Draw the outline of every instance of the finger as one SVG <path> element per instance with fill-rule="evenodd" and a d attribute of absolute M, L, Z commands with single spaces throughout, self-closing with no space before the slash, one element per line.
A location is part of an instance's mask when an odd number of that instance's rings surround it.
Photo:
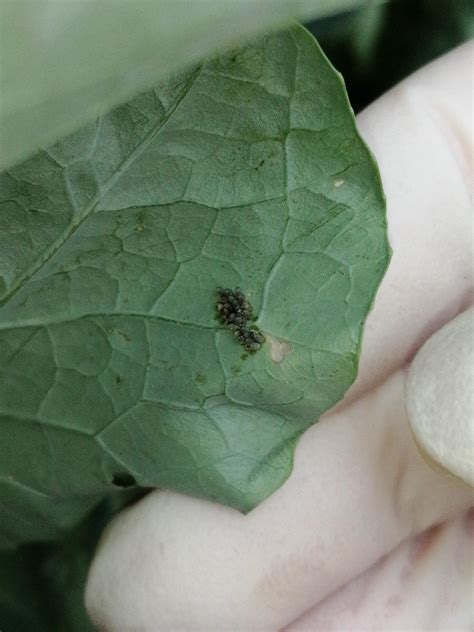
<path fill-rule="evenodd" d="M 357 381 L 348 393 L 345 404 L 384 379 L 393 371 L 406 364 L 431 334 L 468 306 L 472 299 L 473 278 L 472 259 L 471 143 L 473 139 L 471 81 L 474 44 L 469 42 L 407 79 L 358 116 L 358 128 L 376 157 L 380 170 L 387 200 L 389 235 L 393 253 L 388 270 L 378 292 L 373 309 L 367 320 Z"/>
<path fill-rule="evenodd" d="M 339 413 L 329 415 L 307 433 L 297 449 L 294 472 L 284 487 L 246 517 L 228 508 L 171 493 L 154 492 L 116 519 L 104 538 L 91 568 L 85 600 L 90 614 L 100 629 L 116 632 L 131 630 L 253 631 L 278 629 L 376 562 L 401 541 L 469 507 L 474 498 L 470 488 L 431 469 L 420 456 L 411 435 L 405 413 L 404 398 L 405 373 L 400 371 L 381 387 Z"/>
<path fill-rule="evenodd" d="M 474 309 L 470 309 L 458 316 L 433 335 L 417 354 L 411 366 L 406 392 L 406 406 L 411 428 L 418 445 L 436 463 L 474 487 L 474 399 L 473 395 L 474 377 Z"/>
<path fill-rule="evenodd" d="M 433 630 L 452 630 L 468 632 L 474 628 L 474 613 L 472 605 L 474 554 L 474 513 L 470 512 L 459 518 L 428 530 L 416 538 L 403 543 L 394 551 L 363 574 L 339 590 L 285 629 L 284 632 L 339 632 L 343 630 L 356 630 L 360 632 L 389 632 Z"/>

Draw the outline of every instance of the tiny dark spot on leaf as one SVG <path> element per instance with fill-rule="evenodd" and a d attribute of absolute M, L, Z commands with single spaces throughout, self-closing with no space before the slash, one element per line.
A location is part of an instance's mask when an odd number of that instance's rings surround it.
<path fill-rule="evenodd" d="M 136 480 L 134 476 L 130 474 L 125 472 L 120 472 L 122 473 L 117 473 L 113 475 L 112 484 L 118 487 L 131 487 L 137 484 Z"/>
<path fill-rule="evenodd" d="M 248 360 L 249 354 L 247 353 L 242 353 L 240 357 L 241 359 L 241 360 L 245 361 L 247 358 Z"/>
<path fill-rule="evenodd" d="M 118 375 L 115 377 L 115 381 L 118 385 L 122 380 L 122 379 L 120 375 Z"/>
<path fill-rule="evenodd" d="M 204 375 L 200 373 L 198 373 L 195 379 L 196 383 L 200 384 L 204 384 L 207 383 L 207 377 Z"/>

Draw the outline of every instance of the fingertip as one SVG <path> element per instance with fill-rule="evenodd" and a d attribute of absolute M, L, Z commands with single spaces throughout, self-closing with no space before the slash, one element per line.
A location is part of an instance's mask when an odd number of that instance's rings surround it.
<path fill-rule="evenodd" d="M 474 309 L 471 308 L 446 325 L 429 339 L 417 354 L 410 369 L 406 389 L 406 406 L 411 429 L 418 444 L 434 461 L 446 470 L 474 487 L 474 414 L 473 391 L 474 341 Z"/>

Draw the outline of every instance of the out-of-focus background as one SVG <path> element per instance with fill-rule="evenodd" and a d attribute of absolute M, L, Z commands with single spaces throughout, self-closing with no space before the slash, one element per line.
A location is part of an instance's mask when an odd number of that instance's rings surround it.
<path fill-rule="evenodd" d="M 362 8 L 311 22 L 307 26 L 315 36 L 333 65 L 343 74 L 353 109 L 358 112 L 405 77 L 442 54 L 474 36 L 474 4 L 469 0 L 377 0 L 367 3 Z"/>
<path fill-rule="evenodd" d="M 353 108 L 356 113 L 402 79 L 428 62 L 473 36 L 474 32 L 474 14 L 471 0 L 370 0 L 360 8 L 334 15 L 306 24 L 316 37 L 333 65 L 343 74 Z M 82 592 L 93 549 L 101 530 L 118 507 L 111 499 L 100 506 L 80 525 L 61 542 L 49 544 L 30 544 L 16 552 L 0 553 L 0 632 L 87 632 L 92 630 L 83 607 Z"/>

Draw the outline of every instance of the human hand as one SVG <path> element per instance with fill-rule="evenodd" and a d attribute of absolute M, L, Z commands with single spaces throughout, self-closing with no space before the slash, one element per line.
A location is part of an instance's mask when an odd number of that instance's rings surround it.
<path fill-rule="evenodd" d="M 109 632 L 212 632 L 240 632 L 317 630 L 465 630 L 469 629 L 471 573 L 470 555 L 474 519 L 468 511 L 474 500 L 472 491 L 466 484 L 430 467 L 422 457 L 411 435 L 405 404 L 405 386 L 410 362 L 426 339 L 469 306 L 472 299 L 472 248 L 469 165 L 471 132 L 470 76 L 473 44 L 459 48 L 406 80 L 358 116 L 358 127 L 378 161 L 387 198 L 389 233 L 394 255 L 366 325 L 358 378 L 343 401 L 303 435 L 296 451 L 294 472 L 281 488 L 246 517 L 229 508 L 158 489 L 117 517 L 104 536 L 90 571 L 86 597 L 88 610 L 99 629 Z"/>

